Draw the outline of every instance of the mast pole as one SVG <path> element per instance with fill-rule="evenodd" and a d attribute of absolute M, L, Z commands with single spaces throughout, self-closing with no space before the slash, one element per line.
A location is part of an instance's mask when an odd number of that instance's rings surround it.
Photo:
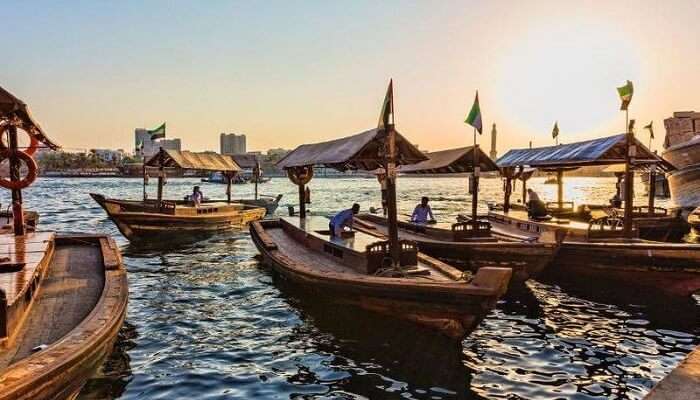
<path fill-rule="evenodd" d="M 157 197 L 158 207 L 161 207 L 161 204 L 163 197 L 164 176 L 165 172 L 163 164 L 162 148 L 160 148 L 159 152 L 159 165 L 158 184 Z"/>
<path fill-rule="evenodd" d="M 393 265 L 397 267 L 400 265 L 400 254 L 398 232 L 396 189 L 396 176 L 395 143 L 396 137 L 393 123 L 387 125 L 388 152 L 388 156 L 386 168 L 387 174 L 387 197 L 390 251 Z"/>
<path fill-rule="evenodd" d="M 146 187 L 147 183 L 146 162 L 146 158 L 145 154 L 141 148 L 142 162 L 142 180 L 143 194 L 143 198 L 144 204 L 147 199 L 147 194 Z"/>
<path fill-rule="evenodd" d="M 477 131 L 475 127 L 473 130 L 473 174 L 472 203 L 472 224 L 475 231 L 477 227 L 478 191 L 479 179 L 479 171 L 478 150 L 478 146 L 476 142 L 476 137 Z"/>
<path fill-rule="evenodd" d="M 634 139 L 632 127 L 633 122 L 628 126 L 628 130 L 626 135 L 625 158 L 625 174 L 624 183 L 625 187 L 624 200 L 624 218 L 623 233 L 626 238 L 632 238 L 632 231 L 633 185 L 633 177 L 632 166 L 635 149 L 633 143 Z"/>
<path fill-rule="evenodd" d="M 233 174 L 230 172 L 224 172 L 224 174 L 226 178 L 227 184 L 227 188 L 226 192 L 227 196 L 227 203 L 231 203 L 232 182 Z"/>
<path fill-rule="evenodd" d="M 9 160 L 10 162 L 10 178 L 12 182 L 16 182 L 20 180 L 20 161 L 17 155 L 18 150 L 17 131 L 17 127 L 11 123 L 8 127 L 8 133 L 9 137 L 8 144 L 12 152 Z M 26 233 L 25 228 L 22 200 L 22 196 L 21 189 L 12 189 L 12 202 L 13 222 L 14 234 L 17 236 L 22 236 Z"/>
<path fill-rule="evenodd" d="M 648 205 L 648 211 L 650 217 L 654 215 L 655 202 L 656 182 L 656 165 L 655 163 L 650 166 L 649 177 L 649 182 Z"/>
<path fill-rule="evenodd" d="M 557 173 L 557 190 L 558 204 L 558 208 L 561 210 L 563 207 L 563 170 L 558 168 Z"/>
<path fill-rule="evenodd" d="M 255 190 L 254 199 L 258 201 L 258 182 L 260 178 L 260 167 L 259 163 L 256 158 L 256 163 L 254 173 L 255 183 L 254 181 L 255 186 Z"/>

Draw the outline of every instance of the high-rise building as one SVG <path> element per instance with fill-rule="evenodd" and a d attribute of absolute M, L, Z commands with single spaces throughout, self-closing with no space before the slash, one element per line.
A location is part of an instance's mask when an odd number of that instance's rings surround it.
<path fill-rule="evenodd" d="M 495 122 L 492 126 L 491 137 L 491 141 L 490 158 L 495 161 L 497 158 L 496 142 L 497 134 L 496 126 Z"/>
<path fill-rule="evenodd" d="M 246 154 L 246 137 L 243 133 L 239 135 L 231 133 L 232 134 L 220 133 L 220 153 L 225 155 L 242 154 Z"/>

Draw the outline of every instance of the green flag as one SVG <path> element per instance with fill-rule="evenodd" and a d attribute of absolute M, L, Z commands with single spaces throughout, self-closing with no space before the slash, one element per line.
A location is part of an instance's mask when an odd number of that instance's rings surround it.
<path fill-rule="evenodd" d="M 653 125 L 653 121 L 651 121 L 648 125 L 644 126 L 644 129 L 648 129 L 650 134 L 650 139 L 654 139 Z"/>
<path fill-rule="evenodd" d="M 393 104 L 393 79 L 390 80 L 385 97 L 380 114 L 378 125 L 378 130 L 382 130 L 386 128 L 390 123 L 393 124 L 393 111 L 394 113 Z"/>
<path fill-rule="evenodd" d="M 559 134 L 558 122 L 555 122 L 555 124 L 553 128 L 552 134 L 552 138 L 557 138 Z"/>
<path fill-rule="evenodd" d="M 627 83 L 623 86 L 617 88 L 618 93 L 622 102 L 620 110 L 627 110 L 632 98 L 633 92 L 633 85 L 631 81 L 627 80 Z"/>
<path fill-rule="evenodd" d="M 465 122 L 473 127 L 482 135 L 482 118 L 479 103 L 478 92 L 477 90 L 475 99 L 472 107 L 467 117 L 466 118 Z"/>
<path fill-rule="evenodd" d="M 151 140 L 153 140 L 161 138 L 165 138 L 166 130 L 166 124 L 165 121 L 162 125 L 152 130 L 148 130 L 147 132 L 148 132 L 151 138 Z"/>

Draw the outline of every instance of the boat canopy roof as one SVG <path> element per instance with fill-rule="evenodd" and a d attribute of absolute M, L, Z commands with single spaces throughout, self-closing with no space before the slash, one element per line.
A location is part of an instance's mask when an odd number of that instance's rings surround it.
<path fill-rule="evenodd" d="M 415 164 L 402 166 L 399 171 L 403 173 L 422 174 L 444 174 L 468 172 L 473 171 L 474 167 L 474 146 L 424 153 L 429 159 Z M 495 162 L 492 160 L 477 146 L 476 148 L 479 168 L 483 171 L 498 171 L 499 169 Z"/>
<path fill-rule="evenodd" d="M 321 165 L 342 171 L 349 170 L 374 170 L 382 166 L 383 160 L 383 151 L 385 132 L 376 128 L 355 135 L 320 143 L 300 145 L 277 163 L 278 167 L 285 169 L 316 165 Z M 396 131 L 397 165 L 406 165 L 415 163 L 428 159 L 425 155 Z"/>
<path fill-rule="evenodd" d="M 55 150 L 61 147 L 48 138 L 39 125 L 33 118 L 26 104 L 0 86 L 0 126 L 6 124 L 9 120 L 18 119 L 20 123 L 18 127 L 25 131 L 30 135 L 34 136 L 37 140 L 49 148 Z"/>
<path fill-rule="evenodd" d="M 625 163 L 626 133 L 597 139 L 553 146 L 510 150 L 495 162 L 501 168 L 527 166 L 542 169 L 570 169 L 583 166 L 616 164 Z M 635 162 L 635 169 L 643 165 L 656 164 L 663 170 L 671 170 L 673 166 L 651 151 L 635 138 L 636 153 Z"/>
<path fill-rule="evenodd" d="M 146 166 L 157 167 L 180 168 L 180 169 L 213 171 L 230 172 L 238 172 L 242 168 L 235 162 L 231 156 L 218 154 L 211 152 L 202 152 L 202 153 L 186 151 L 180 151 L 162 148 L 146 162 Z"/>
<path fill-rule="evenodd" d="M 251 169 L 255 168 L 258 162 L 258 157 L 254 154 L 235 154 L 230 156 L 235 162 L 239 166 L 244 169 Z"/>

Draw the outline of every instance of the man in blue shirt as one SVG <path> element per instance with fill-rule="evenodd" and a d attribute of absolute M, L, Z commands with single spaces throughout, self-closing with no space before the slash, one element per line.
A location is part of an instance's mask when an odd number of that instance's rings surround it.
<path fill-rule="evenodd" d="M 425 196 L 421 198 L 421 203 L 416 206 L 411 217 L 411 222 L 424 224 L 429 222 L 434 224 L 435 220 L 432 211 L 429 205 L 428 206 L 429 198 Z M 429 215 L 430 219 L 427 219 Z"/>
<path fill-rule="evenodd" d="M 358 214 L 360 209 L 360 205 L 356 203 L 351 208 L 344 210 L 336 214 L 330 221 L 329 226 L 330 234 L 333 238 L 333 236 L 340 237 L 343 231 L 346 226 L 352 230 L 354 215 Z"/>

